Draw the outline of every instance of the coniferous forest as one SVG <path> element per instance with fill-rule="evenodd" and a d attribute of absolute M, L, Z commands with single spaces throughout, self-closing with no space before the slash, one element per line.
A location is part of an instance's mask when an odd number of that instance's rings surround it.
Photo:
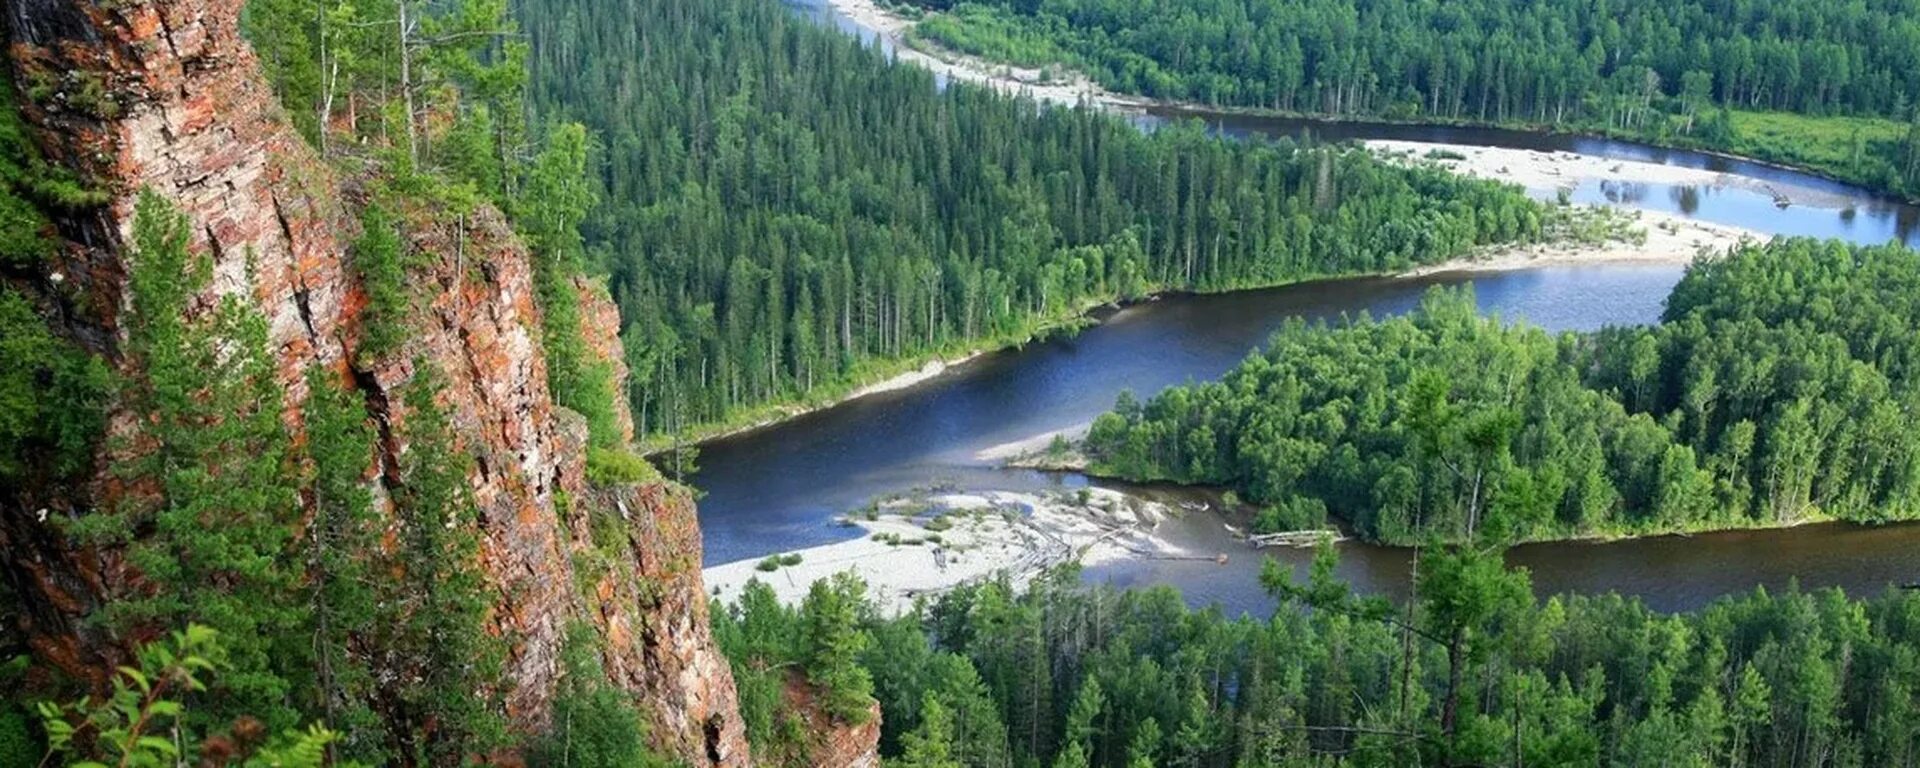
<path fill-rule="evenodd" d="M 674 432 L 735 417 L 754 406 L 841 392 L 887 362 L 1023 340 L 1043 325 L 1071 320 L 1088 305 L 1162 289 L 1225 290 L 1335 275 L 1395 271 L 1457 257 L 1478 244 L 1539 239 L 1550 213 L 1513 191 L 1425 169 L 1392 168 L 1354 151 L 1223 142 L 1186 126 L 1145 135 L 1121 119 L 1088 111 L 1046 109 L 957 83 L 940 90 L 926 71 L 889 65 L 880 53 L 765 0 L 653 0 L 584 4 L 528 0 L 519 11 L 532 44 L 532 99 L 543 119 L 582 121 L 599 139 L 594 172 L 599 201 L 583 227 L 594 266 L 605 271 L 625 322 L 635 416 L 643 433 Z"/>
<path fill-rule="evenodd" d="M 1071 570 L 1054 574 L 1021 591 L 999 582 L 965 586 L 894 619 L 861 610 L 861 585 L 848 579 L 817 585 L 800 609 L 783 607 L 765 585 L 750 585 L 737 606 L 715 618 L 717 637 L 732 658 L 756 755 L 777 755 L 803 736 L 777 697 L 779 681 L 796 670 L 847 700 L 856 719 L 878 700 L 886 765 L 918 768 L 1229 766 L 1894 766 L 1910 764 L 1919 749 L 1920 595 L 1895 591 L 1871 600 L 1850 600 L 1837 590 L 1736 595 L 1695 613 L 1669 617 L 1616 595 L 1534 598 L 1525 572 L 1504 569 L 1496 552 L 1471 548 L 1422 556 L 1416 600 L 1404 607 L 1352 595 L 1332 575 L 1332 548 L 1322 549 L 1309 580 L 1296 583 L 1275 567 L 1264 576 L 1268 591 L 1286 600 L 1271 617 L 1235 617 L 1187 607 L 1171 588 L 1123 592 L 1085 587 Z"/>
<path fill-rule="evenodd" d="M 1469 292 L 1436 290 L 1411 316 L 1391 319 L 1354 318 L 1332 327 L 1295 322 L 1219 382 L 1167 390 L 1142 403 L 1128 397 L 1094 423 L 1086 443 L 1101 470 L 1129 477 L 1232 486 L 1264 509 L 1256 525 L 1269 531 L 1319 527 L 1335 516 L 1371 540 L 1399 543 L 1489 536 L 1506 541 L 1783 525 L 1832 518 L 1872 522 L 1920 518 L 1920 441 L 1907 426 L 1920 398 L 1916 369 L 1914 281 L 1920 276 L 1920 253 L 1901 247 L 1868 248 L 1790 239 L 1697 262 L 1672 292 L 1662 324 L 1555 336 L 1524 324 L 1479 316 Z"/>
<path fill-rule="evenodd" d="M 1509 186 L 1340 147 L 1219 139 L 1195 123 L 1148 130 L 1096 109 L 1052 107 L 933 77 L 767 0 L 250 0 L 234 37 L 228 4 L 39 0 L 10 4 L 0 30 L 36 25 L 89 63 L 163 62 L 125 79 L 33 69 L 68 52 L 10 47 L 6 65 L 42 76 L 0 85 L 0 598 L 0 766 L 620 766 L 811 766 L 822 735 L 871 737 L 860 764 L 923 768 L 1383 766 L 1696 766 L 1850 768 L 1920 765 L 1920 591 L 1755 590 L 1672 615 L 1614 593 L 1541 597 L 1503 555 L 1514 542 L 1920 517 L 1920 252 L 1788 239 L 1696 259 L 1654 325 L 1559 334 L 1478 313 L 1471 290 L 1436 290 L 1407 316 L 1290 324 L 1220 380 L 1122 398 L 1084 438 L 1095 473 L 1229 488 L 1256 509 L 1258 531 L 1338 528 L 1370 543 L 1410 546 L 1407 600 L 1357 594 L 1334 577 L 1339 549 L 1324 540 L 1304 579 L 1269 559 L 1259 581 L 1274 610 L 1235 617 L 1159 589 L 1089 587 L 1071 565 L 959 584 L 891 616 L 852 574 L 816 581 L 790 605 L 763 583 L 708 605 L 691 492 L 665 479 L 628 445 L 624 404 L 642 440 L 683 439 L 823 401 L 933 357 L 1024 341 L 1080 322 L 1088 308 L 1166 291 L 1222 291 L 1439 264 L 1491 247 L 1579 236 L 1582 222 Z M 1393 117 L 1566 125 L 1804 159 L 1741 135 L 1764 109 L 1851 133 L 1851 156 L 1808 163 L 1892 191 L 1920 188 L 1920 21 L 1914 0 L 1491 2 L 938 0 L 922 38 L 995 58 L 1082 67 L 1113 88 L 1221 105 Z M 220 251 L 222 235 L 276 244 L 289 283 L 266 289 L 253 252 Z M 254 57 L 259 64 L 187 110 L 180 83 Z M 102 158 L 47 151 L 51 129 L 95 128 Z M 174 168 L 191 159 L 213 170 L 168 188 Z M 222 193 L 295 190 L 285 201 L 222 199 Z M 269 234 L 223 231 L 250 210 Z M 752 750 L 721 755 L 726 726 Z"/>
<path fill-rule="evenodd" d="M 1729 151 L 1799 165 L 1913 198 L 1920 189 L 1920 6 L 1908 0 L 1878 2 L 1661 0 L 1502 2 L 1199 0 L 1141 3 L 1122 0 L 926 0 L 916 5 L 941 11 L 915 27 L 917 37 L 950 49 L 1026 66 L 1072 66 L 1114 91 L 1206 105 L 1325 115 L 1532 125 L 1603 132 Z"/>

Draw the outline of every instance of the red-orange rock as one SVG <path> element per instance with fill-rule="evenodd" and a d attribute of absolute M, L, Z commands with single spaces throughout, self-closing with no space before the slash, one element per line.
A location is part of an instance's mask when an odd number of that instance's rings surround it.
<path fill-rule="evenodd" d="M 287 394 L 287 424 L 298 436 L 306 397 L 305 372 L 316 365 L 350 376 L 388 428 L 405 423 L 398 394 L 423 359 L 444 373 L 443 401 L 462 447 L 476 458 L 470 481 L 482 528 L 481 565 L 498 597 L 492 629 L 509 642 L 506 701 L 512 724 L 528 733 L 545 727 L 558 674 L 561 641 L 568 625 L 583 619 L 604 632 L 608 675 L 642 706 L 657 744 L 693 766 L 745 766 L 749 762 L 731 674 L 709 635 L 698 532 L 689 495 L 666 487 L 591 489 L 584 480 L 584 425 L 549 396 L 529 255 L 501 216 L 488 208 L 460 218 L 431 208 L 406 212 L 408 242 L 419 257 L 408 279 L 422 300 L 408 323 L 403 349 L 378 360 L 360 360 L 357 348 L 367 295 L 349 267 L 348 245 L 357 235 L 356 196 L 290 127 L 236 26 L 242 0 L 7 0 L 7 57 L 16 82 L 58 83 L 53 98 L 21 106 L 47 157 L 111 194 L 107 206 L 57 222 L 68 247 L 34 279 L 17 281 L 56 307 L 59 331 L 115 361 L 125 292 L 125 246 L 138 193 L 148 188 L 171 200 L 193 223 L 194 245 L 213 259 L 214 279 L 202 307 L 223 294 L 246 296 L 265 314 Z M 82 511 L 97 498 L 51 498 L 32 489 L 0 489 L 0 560 L 23 584 L 21 627 L 41 661 L 97 680 L 125 655 L 124 638 L 108 638 L 85 620 L 106 596 L 141 585 L 113 552 L 79 551 L 27 512 L 45 502 Z M 579 283 L 587 346 L 624 376 L 617 314 L 601 287 Z M 574 556 L 593 544 L 588 515 L 621 515 L 628 541 L 611 553 L 615 567 L 582 588 Z M 75 99 L 84 83 L 104 88 L 104 104 Z M 621 427 L 630 437 L 633 425 L 621 401 Z M 103 474 L 92 495 L 115 492 Z"/>
<path fill-rule="evenodd" d="M 794 672 L 789 675 L 783 690 L 784 710 L 800 717 L 805 740 L 799 747 L 805 754 L 787 755 L 784 763 L 791 764 L 796 760 L 817 768 L 879 768 L 878 744 L 882 719 L 878 703 L 872 704 L 867 719 L 857 724 L 840 721 L 827 714 L 818 702 L 813 688 L 801 673 Z"/>

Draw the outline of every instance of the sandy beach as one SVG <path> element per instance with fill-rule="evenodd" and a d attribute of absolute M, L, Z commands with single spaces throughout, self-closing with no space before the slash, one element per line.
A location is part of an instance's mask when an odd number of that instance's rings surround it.
<path fill-rule="evenodd" d="M 1021 466 L 1016 460 L 1044 454 L 1057 437 L 1075 444 L 1085 437 L 1091 426 L 1091 421 L 1061 429 L 1044 432 L 1024 438 L 995 445 L 976 452 L 973 457 L 977 461 L 988 463 L 1002 462 L 1012 466 Z"/>
<path fill-rule="evenodd" d="M 1720 254 L 1744 241 L 1765 241 L 1766 236 L 1743 229 L 1710 224 L 1658 212 L 1628 209 L 1620 210 L 1633 220 L 1635 229 L 1644 233 L 1644 240 L 1612 240 L 1602 243 L 1586 243 L 1567 241 L 1503 246 L 1484 249 L 1466 258 L 1406 271 L 1401 277 L 1414 277 L 1440 273 L 1506 271 L 1561 264 L 1620 263 L 1646 263 L 1687 264 L 1702 253 L 1709 255 Z"/>
<path fill-rule="evenodd" d="M 899 390 L 912 387 L 942 375 L 952 369 L 977 358 L 985 353 L 977 350 L 953 359 L 937 359 L 928 361 L 920 368 L 857 389 L 834 403 L 836 404 L 879 393 Z"/>
<path fill-rule="evenodd" d="M 1519 184 L 1538 197 L 1550 199 L 1561 190 L 1588 184 L 1653 184 L 1743 189 L 1787 200 L 1790 204 L 1842 209 L 1855 201 L 1830 192 L 1679 165 L 1609 158 L 1568 152 L 1397 140 L 1371 140 L 1363 143 L 1369 148 L 1385 155 L 1431 161 L 1469 175 Z M 1437 149 L 1444 154 L 1430 156 Z"/>
<path fill-rule="evenodd" d="M 1537 195 L 1549 196 L 1561 189 L 1588 182 L 1634 182 L 1679 185 L 1716 186 L 1730 184 L 1735 177 L 1707 170 L 1655 163 L 1614 159 L 1573 153 L 1413 141 L 1373 140 L 1364 143 L 1368 148 L 1384 155 L 1429 161 L 1468 175 L 1519 184 Z"/>
<path fill-rule="evenodd" d="M 987 492 L 918 492 L 890 499 L 848 516 L 843 522 L 861 534 L 853 540 L 796 551 L 798 562 L 765 571 L 760 560 L 746 560 L 707 568 L 703 574 L 706 583 L 723 602 L 734 602 L 749 581 L 756 579 L 771 586 L 782 601 L 798 604 L 814 581 L 848 570 L 862 576 L 882 610 L 905 611 L 918 596 L 937 594 L 962 584 L 1005 574 L 1019 586 L 1049 568 L 1071 562 L 1093 565 L 1116 558 L 1149 556 L 1182 557 L 1187 554 L 1153 536 L 1154 529 L 1171 511 L 1166 506 L 1107 489 L 1090 488 L 1047 493 Z"/>
<path fill-rule="evenodd" d="M 1579 154 L 1437 143 L 1380 140 L 1367 142 L 1368 148 L 1393 161 L 1436 164 L 1463 175 L 1518 184 L 1541 199 L 1552 199 L 1583 184 L 1639 182 L 1679 185 L 1716 186 L 1751 182 L 1710 171 L 1654 163 L 1615 160 Z M 1769 236 L 1742 228 L 1710 223 L 1662 212 L 1619 206 L 1606 206 L 1623 218 L 1635 237 L 1598 243 L 1569 241 L 1488 248 L 1465 259 L 1410 271 L 1409 276 L 1461 271 L 1497 271 L 1566 263 L 1687 263 L 1703 251 L 1717 254 L 1746 241 L 1765 241 Z"/>
<path fill-rule="evenodd" d="M 913 63 L 944 77 L 985 85 L 1004 93 L 1027 96 L 1042 102 L 1072 106 L 1083 103 L 1122 107 L 1144 105 L 1146 100 L 1108 91 L 1078 72 L 1054 66 L 1051 78 L 1043 78 L 1041 70 L 990 62 L 948 50 L 923 50 L 907 39 L 907 32 L 914 22 L 878 6 L 873 0 L 830 0 L 831 7 L 858 25 L 892 44 L 899 60 Z"/>

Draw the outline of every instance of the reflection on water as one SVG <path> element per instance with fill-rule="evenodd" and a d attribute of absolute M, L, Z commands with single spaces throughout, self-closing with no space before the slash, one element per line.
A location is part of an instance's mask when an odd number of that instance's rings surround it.
<path fill-rule="evenodd" d="M 1877 527 L 1824 523 L 1793 528 L 1660 537 L 1607 542 L 1571 542 L 1528 544 L 1509 550 L 1508 564 L 1529 570 L 1537 595 L 1547 596 L 1572 592 L 1616 591 L 1640 598 L 1657 611 L 1696 610 L 1716 597 L 1764 587 L 1772 591 L 1840 587 L 1855 595 L 1871 595 L 1887 588 L 1920 580 L 1920 523 Z M 1201 560 L 1117 561 L 1089 567 L 1083 572 L 1087 580 L 1124 587 L 1171 584 L 1195 604 L 1219 603 L 1231 613 L 1266 614 L 1275 604 L 1257 585 L 1262 562 L 1269 557 L 1289 566 L 1295 578 L 1305 580 L 1314 554 L 1311 549 L 1279 547 L 1256 551 L 1232 537 L 1219 514 L 1206 510 L 1164 522 L 1156 534 L 1196 555 L 1227 554 L 1227 564 Z M 1341 557 L 1337 575 L 1360 592 L 1402 599 L 1409 593 L 1410 550 L 1345 541 L 1338 545 Z M 1218 496 L 1210 490 L 1136 486 L 1116 483 L 1111 486 L 1179 507 L 1183 503 L 1218 509 Z"/>
<path fill-rule="evenodd" d="M 1706 170 L 1735 177 L 1737 182 L 1715 186 L 1609 182 L 1580 184 L 1570 197 L 1574 203 L 1608 203 L 1665 212 L 1776 235 L 1834 238 L 1874 245 L 1897 241 L 1920 247 L 1920 207 L 1899 202 L 1842 182 L 1748 160 L 1602 138 L 1479 127 L 1390 124 L 1222 114 L 1179 108 L 1153 108 L 1135 121 L 1149 128 L 1171 119 L 1196 119 L 1204 121 L 1213 133 L 1236 137 L 1293 138 L 1319 141 L 1384 140 L 1428 142 L 1580 154 Z M 1776 192 L 1792 202 L 1785 210 L 1776 205 Z"/>
<path fill-rule="evenodd" d="M 920 387 L 873 396 L 702 446 L 700 515 L 708 563 L 728 562 L 837 541 L 850 534 L 830 519 L 879 495 L 945 482 L 968 487 L 1029 490 L 1085 484 L 1082 477 L 997 469 L 974 454 L 996 445 L 1085 423 L 1108 408 L 1122 389 L 1145 395 L 1182 382 L 1215 378 L 1236 364 L 1289 317 L 1334 321 L 1362 311 L 1377 316 L 1407 312 L 1430 285 L 1474 282 L 1482 310 L 1564 331 L 1655 320 L 1681 269 L 1657 265 L 1554 266 L 1514 273 L 1332 281 L 1208 297 L 1176 296 L 1119 311 L 1083 334 L 987 355 Z M 1572 193 L 1574 203 L 1607 203 L 1657 210 L 1775 234 L 1835 237 L 1868 244 L 1897 240 L 1920 246 L 1920 210 L 1829 180 L 1743 160 L 1604 139 L 1494 129 L 1321 122 L 1157 110 L 1134 119 L 1147 130 L 1170 118 L 1204 117 L 1213 131 L 1232 136 L 1312 136 L 1321 140 L 1382 139 L 1452 143 L 1578 153 L 1696 168 L 1746 177 L 1757 182 L 1714 186 L 1637 183 L 1583 184 Z M 1619 590 L 1667 611 L 1695 607 L 1716 596 L 1760 586 L 1841 586 L 1860 594 L 1920 578 L 1920 525 L 1871 529 L 1829 524 L 1790 530 L 1657 538 L 1622 542 L 1530 545 L 1513 550 L 1509 560 L 1530 570 L 1540 593 Z M 1195 603 L 1219 602 L 1232 611 L 1262 612 L 1270 606 L 1256 579 L 1261 558 L 1230 540 L 1218 516 L 1201 513 L 1165 523 L 1161 534 L 1197 553 L 1229 553 L 1229 562 L 1125 561 L 1088 568 L 1087 578 L 1127 586 L 1173 583 Z M 1401 595 L 1407 586 L 1408 552 L 1350 542 L 1342 544 L 1341 576 L 1363 591 Z M 804 15 L 874 42 L 878 38 L 816 0 L 787 0 Z M 1832 206 L 1775 206 L 1775 189 L 1803 191 Z M 1310 551 L 1268 550 L 1303 573 Z"/>
<path fill-rule="evenodd" d="M 1363 311 L 1379 317 L 1409 311 L 1430 285 L 1468 283 L 1469 275 L 1451 274 L 1420 278 L 1340 280 L 1212 296 L 1175 296 L 1125 309 L 1081 334 L 984 356 L 916 388 L 874 395 L 749 433 L 704 444 L 695 485 L 707 493 L 700 506 L 709 563 L 721 563 L 840 540 L 848 533 L 829 524 L 830 517 L 879 495 L 942 481 L 1010 488 L 1050 482 L 1041 477 L 998 471 L 974 456 L 986 448 L 1088 422 L 1109 408 L 1123 388 L 1146 396 L 1176 383 L 1217 378 L 1241 360 L 1290 317 L 1332 320 Z M 1556 331 L 1653 321 L 1682 269 L 1666 265 L 1560 266 L 1471 277 L 1483 310 L 1509 317 L 1522 317 Z"/>
<path fill-rule="evenodd" d="M 1692 185 L 1673 187 L 1670 196 L 1678 210 L 1684 215 L 1691 216 L 1700 209 L 1700 188 Z"/>
<path fill-rule="evenodd" d="M 1081 335 L 984 356 L 920 387 L 868 397 L 748 434 L 707 443 L 694 484 L 707 492 L 699 507 L 709 563 L 729 562 L 841 540 L 850 534 L 829 521 L 835 515 L 883 494 L 941 483 L 984 489 L 1031 490 L 1079 486 L 1084 477 L 996 469 L 974 455 L 995 445 L 1087 422 L 1108 408 L 1122 388 L 1149 394 L 1171 384 L 1215 378 L 1230 368 L 1289 317 L 1335 320 L 1362 312 L 1382 316 L 1406 312 L 1429 286 L 1473 282 L 1483 311 L 1566 331 L 1653 321 L 1681 269 L 1654 265 L 1554 266 L 1511 273 L 1333 281 L 1215 296 L 1177 296 L 1122 310 Z M 1682 609 L 1758 585 L 1841 586 L 1855 592 L 1874 592 L 1890 582 L 1920 579 L 1920 525 L 1877 529 L 1820 526 L 1790 530 L 1636 540 L 1606 544 L 1578 543 L 1527 546 L 1514 550 L 1512 562 L 1530 569 L 1541 593 L 1615 590 L 1643 597 L 1658 609 Z M 1087 578 L 1131 586 L 1169 582 L 1198 603 L 1220 602 L 1231 610 L 1264 611 L 1270 604 L 1257 585 L 1259 557 L 1229 539 L 1219 518 L 1198 514 L 1167 523 L 1162 535 L 1197 554 L 1229 553 L 1229 562 L 1121 561 L 1087 569 Z M 1407 552 L 1351 542 L 1343 544 L 1341 575 L 1363 591 L 1399 594 L 1406 584 Z M 1310 552 L 1281 549 L 1267 552 L 1303 568 Z"/>

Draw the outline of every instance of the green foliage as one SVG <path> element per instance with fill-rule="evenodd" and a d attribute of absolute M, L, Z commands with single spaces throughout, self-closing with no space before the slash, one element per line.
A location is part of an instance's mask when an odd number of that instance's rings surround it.
<path fill-rule="evenodd" d="M 562 678 L 553 702 L 552 729 L 530 749 L 528 759 L 533 768 L 643 768 L 665 764 L 647 750 L 645 743 L 645 725 L 627 695 L 609 683 L 601 663 L 595 632 L 590 626 L 578 625 L 570 628 L 562 655 Z"/>
<path fill-rule="evenodd" d="M 579 226 L 598 202 L 587 180 L 588 137 L 582 126 L 573 124 L 558 126 L 549 134 L 546 146 L 531 166 L 523 195 L 517 199 L 516 218 L 535 253 L 535 285 L 543 314 L 543 346 L 546 351 L 548 378 L 555 402 L 581 413 L 588 420 L 590 444 L 597 448 L 625 450 L 615 417 L 616 392 L 611 361 L 593 359 L 584 341 L 577 282 L 582 281 L 584 252 Z"/>
<path fill-rule="evenodd" d="M 104 203 L 105 195 L 82 186 L 67 169 L 45 163 L 17 109 L 18 97 L 10 81 L 0 76 L 0 266 L 11 267 L 31 266 L 52 253 L 56 245 L 47 215 L 50 210 L 79 208 Z"/>
<path fill-rule="evenodd" d="M 298 0 L 256 0 L 245 7 L 240 26 L 260 55 L 266 74 L 296 127 L 316 146 L 368 144 L 394 151 L 384 157 L 395 177 L 437 175 L 437 182 L 418 191 L 446 200 L 484 200 L 506 209 L 521 169 L 516 158 L 526 138 L 521 106 L 526 79 L 526 47 L 509 17 L 505 0 L 340 0 L 319 5 Z"/>
<path fill-rule="evenodd" d="M 640 484 L 659 482 L 665 478 L 646 459 L 627 449 L 604 449 L 590 446 L 588 450 L 586 470 L 587 479 L 592 484 L 602 486 Z"/>
<path fill-rule="evenodd" d="M 788 567 L 800 564 L 803 560 L 803 556 L 798 553 L 786 553 L 788 554 L 768 556 L 756 564 L 756 570 L 763 572 L 774 572 L 783 567 Z"/>
<path fill-rule="evenodd" d="M 112 507 L 62 522 L 85 543 L 125 547 L 126 564 L 143 576 L 143 589 L 113 596 L 99 618 L 118 632 L 129 633 L 196 622 L 214 628 L 224 639 L 229 663 L 219 704 L 198 713 L 209 722 L 239 712 L 263 718 L 275 732 L 293 726 L 297 714 L 284 706 L 290 693 L 304 685 L 311 666 L 307 613 L 287 600 L 302 579 L 291 538 L 303 518 L 287 432 L 282 424 L 281 392 L 263 318 L 238 296 L 225 296 L 206 306 L 197 298 L 209 281 L 210 261 L 190 253 L 188 221 L 157 196 L 147 192 L 137 201 L 130 249 L 125 358 L 129 375 L 120 382 L 120 401 L 136 426 L 120 447 L 131 457 L 113 469 L 117 477 L 137 484 Z"/>
<path fill-rule="evenodd" d="M 1706 0 L 1622 0 L 1599 11 L 1581 0 L 1549 0 L 1534 3 L 1319 0 L 1176 0 L 1143 4 L 1119 0 L 976 0 L 930 16 L 910 30 L 910 37 L 994 60 L 1030 65 L 1067 61 L 1110 90 L 1220 107 L 1410 120 L 1512 124 L 1580 129 L 1735 152 L 1805 167 L 1909 196 L 1920 195 L 1914 164 L 1902 162 L 1902 130 L 1920 96 L 1920 77 L 1904 53 L 1920 46 L 1920 4 L 1907 0 L 1863 4 L 1792 0 L 1734 7 Z M 927 8 L 946 8 L 947 0 L 919 0 Z"/>
<path fill-rule="evenodd" d="M 391 617 L 381 606 L 396 595 L 388 580 L 381 578 L 385 527 L 365 478 L 377 439 L 360 392 L 344 386 L 337 375 L 318 368 L 308 371 L 305 456 L 309 474 L 304 479 L 312 515 L 304 536 L 307 570 L 306 597 L 312 626 L 313 680 L 310 690 L 300 692 L 309 702 L 304 710 L 321 715 L 328 724 L 343 731 L 336 750 L 372 764 L 386 759 L 382 724 L 371 705 L 380 689 L 374 668 L 354 648 L 365 629 Z"/>
<path fill-rule="evenodd" d="M 780 604 L 772 589 L 755 578 L 746 585 L 738 602 L 730 606 L 715 605 L 711 613 L 715 642 L 729 660 L 739 696 L 740 715 L 754 754 L 771 763 L 771 756 L 793 754 L 802 748 L 803 734 L 793 712 L 785 705 L 784 692 L 787 681 L 787 667 L 801 663 L 804 654 L 799 642 L 799 620 L 796 612 Z"/>
<path fill-rule="evenodd" d="M 398 536 L 394 565 L 400 569 L 403 599 L 395 608 L 398 615 L 376 631 L 376 645 L 394 655 L 406 671 L 386 692 L 405 713 L 397 722 L 416 724 L 417 732 L 399 734 L 400 743 L 418 759 L 435 764 L 458 763 L 502 745 L 505 734 L 498 688 L 504 656 L 503 641 L 487 630 L 492 598 L 479 569 L 479 524 L 466 481 L 473 460 L 460 448 L 440 402 L 441 375 L 431 362 L 416 361 L 416 376 L 401 393 L 407 410 L 402 434 L 408 448 L 399 458 L 399 474 L 392 498 Z"/>
<path fill-rule="evenodd" d="M 961 4 L 947 13 L 932 15 L 910 29 L 910 39 L 930 40 L 945 48 L 967 54 L 1028 67 L 1040 67 L 1074 60 L 1056 44 L 1051 33 L 1030 27 L 1022 20 L 1003 10 L 987 5 Z"/>
<path fill-rule="evenodd" d="M 1332 275 L 1392 271 L 1455 257 L 1480 244 L 1540 238 L 1542 209 L 1512 188 L 1464 180 L 1436 169 L 1388 167 L 1362 152 L 1216 139 L 1194 124 L 1144 134 L 1120 118 L 1091 111 L 1042 108 L 963 83 L 937 89 L 926 71 L 896 65 L 847 36 L 800 19 L 772 0 L 659 0 L 598 5 L 532 0 L 519 9 L 532 43 L 532 96 L 541 120 L 583 123 L 603 145 L 587 168 L 601 202 L 582 222 L 591 263 L 608 271 L 634 381 L 628 396 L 641 435 L 679 434 L 709 423 L 768 416 L 770 405 L 823 400 L 926 358 L 986 344 L 1018 342 L 1106 301 L 1165 288 L 1224 290 Z M 568 239 L 566 226 L 528 225 Z"/>
<path fill-rule="evenodd" d="M 889 764 L 905 768 L 963 768 L 963 764 L 954 758 L 954 726 L 952 714 L 933 693 L 928 693 L 921 705 L 919 726 L 903 738 L 904 750 L 900 760 Z"/>
<path fill-rule="evenodd" d="M 45 753 L 45 747 L 28 723 L 28 712 L 19 705 L 10 704 L 0 710 L 0 766 L 21 767 L 37 765 Z"/>
<path fill-rule="evenodd" d="M 1047 575 L 1021 593 L 999 580 L 963 586 L 906 615 L 886 619 L 861 609 L 858 624 L 876 638 L 861 661 L 874 678 L 883 708 L 882 752 L 890 765 L 999 767 L 1018 765 L 1160 766 L 1313 765 L 1648 765 L 1815 765 L 1809 754 L 1846 754 L 1859 765 L 1899 764 L 1915 754 L 1912 690 L 1920 683 L 1920 667 L 1912 663 L 1920 635 L 1920 595 L 1896 590 L 1872 600 L 1852 601 L 1837 591 L 1755 593 L 1723 599 L 1693 614 L 1663 615 L 1618 595 L 1562 597 L 1536 603 L 1524 572 L 1504 570 L 1497 550 L 1427 550 L 1420 560 L 1417 598 L 1411 607 L 1352 595 L 1334 578 L 1331 546 L 1316 562 L 1312 584 L 1278 590 L 1289 599 L 1270 617 L 1228 618 L 1215 609 L 1190 609 L 1168 588 L 1128 592 L 1080 586 L 1072 573 Z M 792 613 L 773 605 L 770 591 L 749 590 L 741 605 L 715 612 L 716 631 L 737 669 L 798 653 Z"/>
<path fill-rule="evenodd" d="M 865 609 L 865 584 L 847 572 L 841 572 L 830 579 L 815 582 L 800 609 L 800 621 L 805 651 L 805 666 L 808 679 L 817 689 L 826 712 L 841 722 L 860 724 L 871 718 L 873 683 L 870 673 L 858 663 L 871 641 L 870 635 L 859 626 L 860 612 Z"/>
<path fill-rule="evenodd" d="M 368 360 L 376 360 L 397 350 L 407 334 L 406 324 L 410 315 L 411 294 L 408 287 L 406 248 L 400 233 L 401 222 L 381 201 L 375 200 L 361 211 L 362 234 L 352 247 L 352 264 L 368 296 L 363 318 L 362 336 L 359 353 Z"/>
<path fill-rule="evenodd" d="M 1219 383 L 1169 389 L 1144 406 L 1124 404 L 1097 419 L 1086 442 L 1100 469 L 1127 477 L 1229 485 L 1266 508 L 1256 522 L 1267 531 L 1309 526 L 1331 513 L 1370 539 L 1406 543 L 1432 536 L 1518 540 L 1786 524 L 1827 517 L 1872 521 L 1920 519 L 1920 439 L 1898 425 L 1920 400 L 1920 343 L 1910 331 L 1920 320 L 1920 256 L 1910 250 L 1788 240 L 1697 263 L 1675 289 L 1662 325 L 1555 337 L 1527 326 L 1478 317 L 1471 295 L 1438 291 L 1408 317 L 1379 321 L 1363 318 L 1334 327 L 1291 324 Z"/>
<path fill-rule="evenodd" d="M 286 731 L 263 744 L 256 744 L 259 721 L 237 720 L 231 732 L 202 739 L 190 730 L 186 701 L 208 692 L 211 678 L 226 667 L 224 647 L 216 630 L 192 623 L 184 629 L 140 649 L 137 667 L 121 667 L 114 679 L 111 693 L 103 700 L 83 699 L 65 706 L 43 701 L 37 709 L 49 743 L 43 766 L 56 760 L 74 768 L 160 768 L 191 763 L 249 768 L 320 768 L 329 764 L 349 768 L 353 763 L 331 760 L 327 749 L 339 735 L 321 726 Z"/>
<path fill-rule="evenodd" d="M 8 362 L 0 372 L 0 481 L 44 488 L 47 481 L 75 477 L 91 466 L 93 448 L 105 430 L 104 399 L 111 388 L 109 372 L 102 360 L 53 335 L 30 301 L 10 288 L 0 287 L 0 357 Z"/>

